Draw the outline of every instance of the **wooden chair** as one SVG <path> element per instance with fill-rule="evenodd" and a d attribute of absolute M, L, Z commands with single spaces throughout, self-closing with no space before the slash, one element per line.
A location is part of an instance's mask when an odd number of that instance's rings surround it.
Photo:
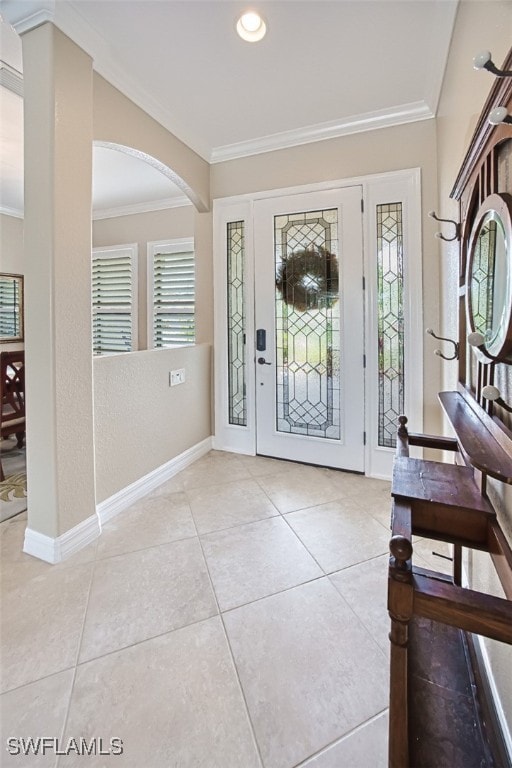
<path fill-rule="evenodd" d="M 24 367 L 24 351 L 9 351 L 0 353 L 0 392 L 1 410 L 0 433 L 2 439 L 11 435 L 16 434 L 18 448 L 23 447 L 25 436 L 25 390 Z M 4 473 L 0 463 L 0 480 L 4 480 Z"/>

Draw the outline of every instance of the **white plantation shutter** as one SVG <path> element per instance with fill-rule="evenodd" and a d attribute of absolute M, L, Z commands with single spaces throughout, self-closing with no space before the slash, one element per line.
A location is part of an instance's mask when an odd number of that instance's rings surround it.
<path fill-rule="evenodd" d="M 92 303 L 93 325 L 93 354 L 100 354 L 133 351 L 136 347 L 137 308 L 136 303 L 137 273 L 136 268 L 136 246 L 117 246 L 111 249 L 94 249 L 92 261 Z"/>
<path fill-rule="evenodd" d="M 6 339 L 19 337 L 21 332 L 20 321 L 21 314 L 20 311 L 20 276 L 5 275 L 0 280 L 0 338 Z"/>
<path fill-rule="evenodd" d="M 195 344 L 195 271 L 193 245 L 192 241 L 178 242 L 163 245 L 151 244 L 150 261 L 152 269 L 152 305 L 153 309 L 150 326 L 151 345 L 156 348 Z"/>

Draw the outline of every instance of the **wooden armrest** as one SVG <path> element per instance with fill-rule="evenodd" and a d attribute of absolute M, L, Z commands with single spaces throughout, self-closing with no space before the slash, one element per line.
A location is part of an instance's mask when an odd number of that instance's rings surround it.
<path fill-rule="evenodd" d="M 505 599 L 463 588 L 439 579 L 419 574 L 416 570 L 413 570 L 413 580 L 414 592 L 413 609 L 415 614 L 503 642 L 512 644 L 512 602 Z"/>
<path fill-rule="evenodd" d="M 458 451 L 459 447 L 458 442 L 456 438 L 409 432 L 407 428 L 407 417 L 399 416 L 399 426 L 397 432 L 397 438 L 396 455 L 409 457 L 409 446 L 415 446 L 441 450 Z"/>
<path fill-rule="evenodd" d="M 419 433 L 409 433 L 408 441 L 410 445 L 442 450 L 457 451 L 458 449 L 458 443 L 455 438 L 439 436 L 435 436 Z"/>
<path fill-rule="evenodd" d="M 414 575 L 423 576 L 429 578 L 433 578 L 439 581 L 448 582 L 446 583 L 452 584 L 453 582 L 451 575 L 435 571 L 415 565 L 414 564 L 413 569 Z"/>

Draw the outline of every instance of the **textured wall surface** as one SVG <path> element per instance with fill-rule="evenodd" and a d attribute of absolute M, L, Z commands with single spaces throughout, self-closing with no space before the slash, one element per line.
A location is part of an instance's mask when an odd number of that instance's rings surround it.
<path fill-rule="evenodd" d="M 211 349 L 209 345 L 137 352 L 94 358 L 95 449 L 96 469 L 96 501 L 101 502 L 211 435 L 210 410 Z M 169 388 L 169 372 L 177 368 L 186 368 L 186 383 Z"/>
<path fill-rule="evenodd" d="M 27 478 L 30 495 L 29 528 L 52 537 L 59 536 L 95 513 L 94 482 L 90 285 L 92 153 L 92 60 L 83 51 L 51 24 L 44 24 L 23 35 L 25 106 L 25 198 L 24 253 L 26 310 Z"/>

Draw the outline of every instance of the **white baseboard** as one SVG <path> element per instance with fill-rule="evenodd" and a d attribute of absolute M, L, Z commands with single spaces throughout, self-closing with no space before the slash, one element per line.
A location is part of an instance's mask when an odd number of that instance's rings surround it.
<path fill-rule="evenodd" d="M 97 505 L 96 511 L 102 525 L 110 520 L 129 506 L 155 489 L 207 453 L 212 449 L 212 438 L 209 437 L 146 475 Z"/>
<path fill-rule="evenodd" d="M 489 657 L 484 637 L 478 635 L 474 635 L 479 647 L 484 668 L 483 671 L 487 679 L 496 713 L 502 733 L 505 746 L 508 752 L 508 757 L 512 762 L 512 736 L 509 727 L 506 714 L 505 714 L 494 675 L 491 661 Z"/>
<path fill-rule="evenodd" d="M 487 680 L 496 713 L 510 761 L 512 764 L 512 738 L 506 714 L 505 714 L 496 682 L 492 665 L 485 643 L 485 637 L 478 635 L 472 635 L 478 646 L 483 668 L 480 670 Z M 461 587 L 470 589 L 471 587 L 468 570 L 470 567 L 463 557 L 461 580 Z M 467 549 L 462 552 L 468 552 Z"/>
<path fill-rule="evenodd" d="M 52 538 L 30 528 L 26 527 L 23 551 L 46 562 L 53 564 L 61 562 L 93 541 L 100 535 L 102 525 L 125 509 L 210 451 L 212 447 L 212 438 L 209 437 L 120 491 L 111 497 L 97 505 L 95 514 L 91 516 L 57 538 Z"/>
<path fill-rule="evenodd" d="M 101 526 L 98 514 L 94 514 L 57 538 L 52 538 L 30 528 L 26 527 L 23 551 L 30 555 L 52 564 L 58 563 L 66 559 L 96 539 L 101 534 Z"/>

